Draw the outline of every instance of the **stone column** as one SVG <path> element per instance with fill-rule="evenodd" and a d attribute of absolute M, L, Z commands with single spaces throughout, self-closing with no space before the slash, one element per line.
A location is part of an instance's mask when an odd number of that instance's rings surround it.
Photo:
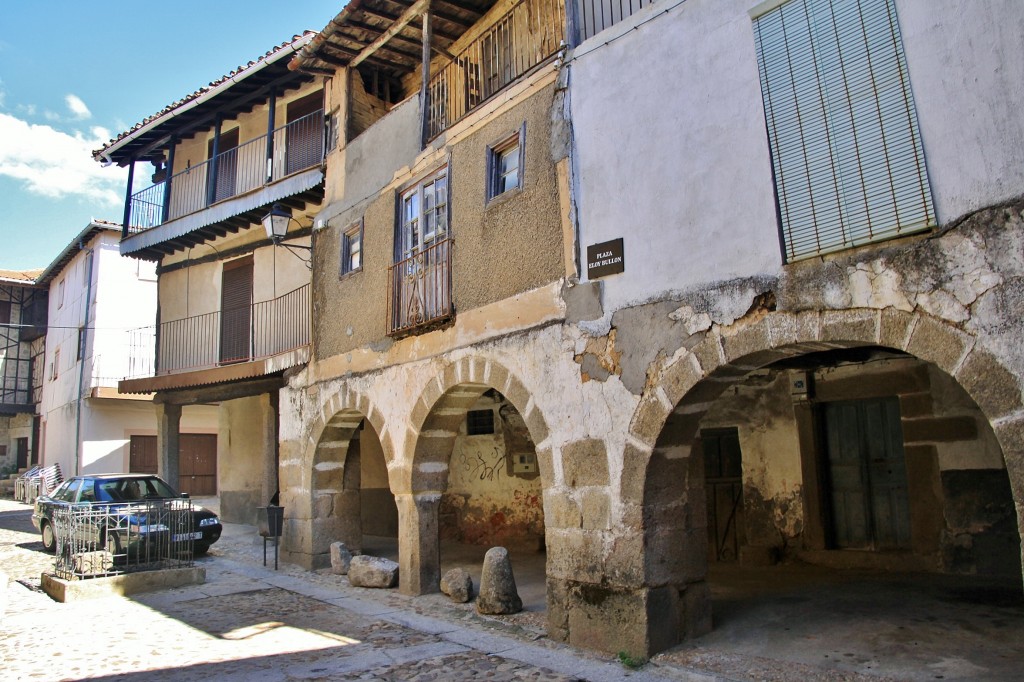
<path fill-rule="evenodd" d="M 157 441 L 158 459 L 158 474 L 176 490 L 180 490 L 179 473 L 180 445 L 180 422 L 182 409 L 181 405 L 162 403 L 155 403 L 158 429 Z"/>
<path fill-rule="evenodd" d="M 399 534 L 399 570 L 400 590 L 403 594 L 416 595 L 438 592 L 440 579 L 440 557 L 438 515 L 440 497 L 439 493 L 413 494 L 396 494 L 395 499 L 398 510 Z"/>
<path fill-rule="evenodd" d="M 279 408 L 278 392 L 274 391 L 260 396 L 261 408 L 261 421 L 263 433 L 263 439 L 262 466 L 263 470 L 262 481 L 262 491 L 260 506 L 268 505 L 271 499 L 279 490 L 278 472 L 279 456 L 278 448 Z"/>

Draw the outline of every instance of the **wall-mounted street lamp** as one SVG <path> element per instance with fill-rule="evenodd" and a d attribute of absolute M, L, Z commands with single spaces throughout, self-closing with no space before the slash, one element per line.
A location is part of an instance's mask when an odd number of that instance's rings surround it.
<path fill-rule="evenodd" d="M 283 242 L 287 237 L 288 224 L 293 221 L 299 224 L 292 216 L 290 211 L 278 203 L 274 203 L 270 211 L 263 217 L 262 222 L 268 237 L 275 246 L 282 246 L 289 250 L 306 265 L 308 269 L 312 269 L 311 261 L 312 257 L 311 253 L 312 247 L 308 246 L 288 244 Z M 302 256 L 300 250 L 310 251 L 309 258 Z"/>

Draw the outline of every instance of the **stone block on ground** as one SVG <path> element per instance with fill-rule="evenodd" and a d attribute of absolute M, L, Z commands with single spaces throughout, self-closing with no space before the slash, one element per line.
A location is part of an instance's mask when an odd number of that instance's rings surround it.
<path fill-rule="evenodd" d="M 349 582 L 352 586 L 375 588 L 390 588 L 397 585 L 399 565 L 395 562 L 384 558 L 368 556 L 352 556 L 348 573 Z"/>
<path fill-rule="evenodd" d="M 480 588 L 476 603 L 476 610 L 482 614 L 511 614 L 520 612 L 522 608 L 522 602 L 518 593 L 507 549 L 503 547 L 492 547 L 485 555 L 482 572 Z"/>
<path fill-rule="evenodd" d="M 469 573 L 463 569 L 459 568 L 453 568 L 445 573 L 440 582 L 440 588 L 442 592 L 450 597 L 454 602 L 461 603 L 466 603 L 473 597 L 473 588 L 472 579 Z"/>
<path fill-rule="evenodd" d="M 332 573 L 339 575 L 348 575 L 353 555 L 344 542 L 337 541 L 330 545 L 331 563 Z"/>

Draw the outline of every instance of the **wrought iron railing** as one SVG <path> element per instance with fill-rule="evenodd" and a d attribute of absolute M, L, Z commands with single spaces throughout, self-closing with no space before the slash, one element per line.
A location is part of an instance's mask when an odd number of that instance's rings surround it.
<path fill-rule="evenodd" d="M 460 52 L 431 79 L 429 85 L 429 136 L 433 137 L 439 134 L 496 93 L 557 52 L 564 41 L 564 0 L 522 0 Z"/>
<path fill-rule="evenodd" d="M 310 288 L 308 284 L 278 298 L 253 304 L 161 323 L 157 334 L 153 326 L 130 330 L 131 362 L 129 379 L 168 374 L 266 358 L 308 345 L 310 336 Z"/>
<path fill-rule="evenodd" d="M 194 536 L 193 505 L 188 499 L 131 502 L 57 506 L 53 511 L 53 530 L 56 541 L 55 574 L 64 579 L 110 576 L 128 572 L 188 567 L 193 564 Z"/>
<path fill-rule="evenodd" d="M 389 268 L 388 310 L 387 314 L 388 334 L 401 335 L 421 326 L 433 324 L 450 318 L 453 313 L 451 290 L 451 252 L 452 240 L 446 238 L 420 250 Z"/>
<path fill-rule="evenodd" d="M 129 214 L 129 232 L 136 233 L 201 210 L 219 201 L 257 189 L 294 173 L 319 165 L 323 158 L 325 133 L 323 111 L 319 110 L 273 130 L 273 154 L 269 154 L 268 134 L 262 135 L 175 174 L 132 195 Z"/>
<path fill-rule="evenodd" d="M 581 42 L 616 24 L 642 9 L 654 3 L 656 0 L 571 0 L 577 3 L 578 38 Z"/>

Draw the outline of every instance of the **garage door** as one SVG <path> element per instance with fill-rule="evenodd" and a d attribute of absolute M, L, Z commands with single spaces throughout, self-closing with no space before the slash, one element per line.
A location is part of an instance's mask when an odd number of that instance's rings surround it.
<path fill-rule="evenodd" d="M 193 496 L 212 496 L 217 494 L 217 467 L 216 462 L 217 438 L 216 434 L 179 434 L 179 473 L 178 490 Z M 130 472 L 157 474 L 157 436 L 132 436 L 130 440 Z"/>
<path fill-rule="evenodd" d="M 216 459 L 217 443 L 217 436 L 212 434 L 181 434 L 180 439 L 179 488 L 181 492 L 186 492 L 193 496 L 212 496 L 217 494 L 217 463 Z"/>

